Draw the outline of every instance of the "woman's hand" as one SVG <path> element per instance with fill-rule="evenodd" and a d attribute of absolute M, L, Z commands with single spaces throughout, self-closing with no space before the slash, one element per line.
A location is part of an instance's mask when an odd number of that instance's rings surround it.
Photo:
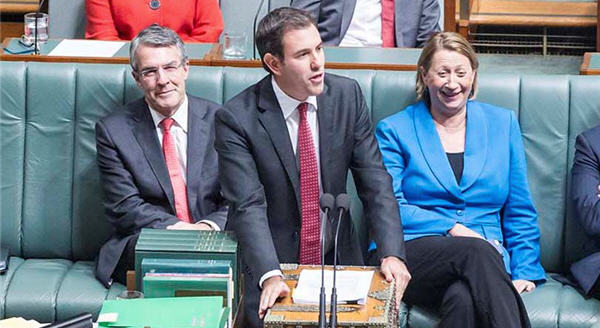
<path fill-rule="evenodd" d="M 470 237 L 483 239 L 485 238 L 478 233 L 474 231 L 459 223 L 456 223 L 448 232 L 449 235 L 453 237 Z"/>
<path fill-rule="evenodd" d="M 524 292 L 529 292 L 533 291 L 536 287 L 536 285 L 532 282 L 527 280 L 517 279 L 519 280 L 514 280 L 512 281 L 515 288 L 520 295 Z"/>

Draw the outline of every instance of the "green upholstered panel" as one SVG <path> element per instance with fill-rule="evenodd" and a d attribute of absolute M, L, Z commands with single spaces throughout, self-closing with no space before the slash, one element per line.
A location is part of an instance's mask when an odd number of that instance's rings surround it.
<path fill-rule="evenodd" d="M 382 119 L 388 116 L 392 115 L 408 106 L 416 101 L 415 82 L 416 76 L 416 72 L 377 71 L 373 84 L 372 118 L 375 125 Z"/>
<path fill-rule="evenodd" d="M 99 249 L 109 236 L 110 232 L 110 227 L 105 218 L 102 203 L 102 190 L 100 186 L 99 173 L 96 161 L 95 132 L 95 123 L 100 119 L 116 109 L 123 103 L 124 93 L 123 81 L 126 74 L 126 65 L 98 65 L 82 64 L 77 66 L 77 81 L 75 101 L 75 131 L 73 159 L 72 220 L 72 237 L 73 259 L 93 260 Z"/>
<path fill-rule="evenodd" d="M 5 306 L 5 317 L 19 316 L 29 319 L 34 319 L 40 322 L 53 322 L 56 318 L 55 314 L 56 306 L 56 297 L 64 276 L 69 269 L 72 263 L 68 260 L 56 259 L 29 259 L 19 266 L 9 285 Z"/>
<path fill-rule="evenodd" d="M 0 175 L 0 240 L 3 245 L 9 248 L 13 255 L 21 256 L 22 228 L 23 184 L 23 171 L 25 147 L 26 95 L 26 63 L 0 62 Z"/>
<path fill-rule="evenodd" d="M 559 308 L 560 298 L 560 293 L 563 288 L 561 284 L 551 279 L 550 279 L 544 284 L 539 286 L 532 292 L 522 294 L 522 298 L 527 310 L 532 326 L 533 327 L 558 327 L 559 313 L 557 310 Z"/>
<path fill-rule="evenodd" d="M 326 72 L 348 77 L 354 79 L 358 82 L 364 97 L 369 110 L 371 112 L 373 104 L 372 105 L 373 91 L 373 80 L 376 74 L 376 71 L 364 70 L 328 70 Z"/>
<path fill-rule="evenodd" d="M 94 262 L 81 261 L 75 263 L 70 267 L 63 280 L 56 298 L 56 320 L 63 320 L 72 317 L 84 312 L 91 312 L 96 320 L 103 302 L 109 294 L 110 290 L 121 291 L 125 289 L 123 285 L 115 283 L 108 289 L 104 288 L 100 282 L 94 277 Z"/>
<path fill-rule="evenodd" d="M 227 101 L 251 85 L 257 82 L 264 77 L 267 73 L 263 68 L 245 68 L 225 67 L 223 70 L 224 77 L 223 84 L 223 102 Z"/>
<path fill-rule="evenodd" d="M 475 99 L 482 102 L 488 103 L 515 111 L 518 115 L 519 111 L 520 91 L 520 76 L 516 75 L 502 74 L 479 74 L 478 79 L 478 87 L 476 97 Z"/>
<path fill-rule="evenodd" d="M 221 67 L 213 67 L 191 66 L 186 84 L 187 92 L 192 95 L 210 100 L 220 104 L 223 102 L 223 72 Z"/>
<path fill-rule="evenodd" d="M 576 136 L 588 129 L 600 124 L 600 76 L 570 76 L 571 87 L 569 129 L 568 152 L 568 179 L 570 182 L 570 174 L 575 150 L 574 147 Z M 564 253 L 565 268 L 584 255 L 582 248 L 587 240 L 582 228 L 574 217 L 570 202 L 568 202 L 568 207 L 567 216 L 563 233 L 565 234 Z"/>
<path fill-rule="evenodd" d="M 587 300 L 582 297 L 582 295 L 572 288 L 565 285 L 561 290 L 560 297 L 559 316 L 559 322 L 558 327 L 563 328 L 585 328 L 600 324 L 600 301 L 592 298 Z"/>
<path fill-rule="evenodd" d="M 125 95 L 123 101 L 123 105 L 133 101 L 144 96 L 143 92 L 137 85 L 131 73 L 132 71 L 131 66 L 127 65 L 125 76 L 124 75 Z"/>
<path fill-rule="evenodd" d="M 23 257 L 48 257 L 71 258 L 71 197 L 73 177 L 74 112 L 75 98 L 75 65 L 56 63 L 52 64 L 36 63 L 29 63 L 27 78 L 27 112 L 25 146 L 23 232 Z"/>
<path fill-rule="evenodd" d="M 24 263 L 24 259 L 14 256 L 9 258 L 9 266 L 8 271 L 0 276 L 0 319 L 5 317 L 5 313 L 6 297 L 8 290 L 10 284 L 13 278 L 15 273 L 18 269 L 20 265 Z"/>
<path fill-rule="evenodd" d="M 541 262 L 546 270 L 552 272 L 562 272 L 562 262 L 564 215 L 566 208 L 567 145 L 568 131 L 569 96 L 569 82 L 568 77 L 559 75 L 547 76 L 523 76 L 521 82 L 521 98 L 519 119 L 526 151 L 528 170 L 528 178 L 534 202 L 538 211 L 538 219 L 541 235 Z"/>
<path fill-rule="evenodd" d="M 437 309 L 433 309 L 420 306 L 410 306 L 408 316 L 407 323 L 407 327 L 414 328 L 435 328 L 439 324 L 440 320 Z"/>

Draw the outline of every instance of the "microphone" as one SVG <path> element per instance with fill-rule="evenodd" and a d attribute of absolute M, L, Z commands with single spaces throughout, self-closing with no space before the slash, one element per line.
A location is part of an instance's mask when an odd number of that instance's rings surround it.
<path fill-rule="evenodd" d="M 331 301 L 330 320 L 329 318 L 331 328 L 336 328 L 337 324 L 337 299 L 336 282 L 337 260 L 337 250 L 338 238 L 340 226 L 341 221 L 344 215 L 348 210 L 349 206 L 349 198 L 347 194 L 341 192 L 336 198 L 336 207 L 339 211 L 339 215 L 334 239 L 334 254 L 333 277 L 333 283 L 331 295 Z"/>
<path fill-rule="evenodd" d="M 321 286 L 320 290 L 319 313 L 319 328 L 327 328 L 326 315 L 326 297 L 324 279 L 324 264 L 325 235 L 326 223 L 325 221 L 329 219 L 329 214 L 330 210 L 334 207 L 334 196 L 328 193 L 321 194 L 320 205 L 321 209 L 325 212 L 326 220 L 321 220 L 320 238 L 321 244 Z"/>
<path fill-rule="evenodd" d="M 253 59 L 257 59 L 256 56 L 256 33 L 257 23 L 258 17 L 262 8 L 264 4 L 264 0 L 261 0 L 257 9 L 256 13 L 254 17 L 253 24 L 253 40 L 252 44 L 253 50 Z"/>
<path fill-rule="evenodd" d="M 43 5 L 45 0 L 41 0 L 39 5 L 35 14 L 34 27 L 34 55 L 39 55 L 38 32 L 38 20 L 40 17 L 40 11 Z"/>

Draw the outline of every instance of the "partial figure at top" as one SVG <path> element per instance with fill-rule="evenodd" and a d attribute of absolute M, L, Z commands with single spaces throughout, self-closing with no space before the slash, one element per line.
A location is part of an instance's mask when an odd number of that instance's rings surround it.
<path fill-rule="evenodd" d="M 157 0 L 139 1 L 117 0 L 86 0 L 86 13 L 87 23 L 85 33 L 85 39 L 112 40 L 131 40 L 143 29 L 155 23 L 173 29 L 184 42 L 217 42 L 224 27 L 222 15 L 217 0 L 181 0 L 175 1 Z"/>
<path fill-rule="evenodd" d="M 439 21 L 440 17 L 440 10 L 438 0 L 292 0 L 291 6 L 309 11 L 318 23 L 318 29 L 324 44 L 331 46 L 356 47 L 404 47 L 409 48 L 422 47 L 432 34 L 440 31 Z"/>

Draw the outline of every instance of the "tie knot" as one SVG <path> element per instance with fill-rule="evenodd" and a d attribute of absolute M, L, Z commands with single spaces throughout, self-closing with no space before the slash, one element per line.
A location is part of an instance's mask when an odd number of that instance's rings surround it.
<path fill-rule="evenodd" d="M 301 116 L 305 116 L 307 112 L 308 108 L 308 104 L 307 102 L 303 102 L 299 104 L 297 108 L 298 108 L 299 113 Z"/>
<path fill-rule="evenodd" d="M 172 118 L 164 118 L 160 123 L 161 128 L 162 126 L 163 131 L 170 131 L 171 126 L 173 125 L 174 121 Z"/>

